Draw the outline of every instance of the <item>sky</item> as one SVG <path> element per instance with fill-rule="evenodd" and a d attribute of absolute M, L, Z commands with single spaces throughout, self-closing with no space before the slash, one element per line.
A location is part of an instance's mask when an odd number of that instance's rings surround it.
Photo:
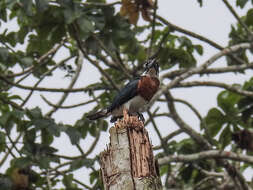
<path fill-rule="evenodd" d="M 181 27 L 205 36 L 223 46 L 228 45 L 228 35 L 231 24 L 237 23 L 232 14 L 227 10 L 221 0 L 212 0 L 203 2 L 203 8 L 199 7 L 197 0 L 158 0 L 158 14 L 166 19 L 170 22 Z M 221 89 L 206 87 L 193 88 L 172 90 L 172 94 L 177 98 L 185 99 L 193 104 L 200 112 L 204 117 L 210 108 L 217 105 L 216 98 Z M 59 111 L 53 116 L 57 122 L 62 122 L 68 124 L 72 124 L 83 115 L 87 111 L 81 107 L 79 108 Z M 74 87 L 78 88 L 95 81 L 99 80 L 99 76 L 97 70 L 86 62 L 84 62 L 81 77 Z M 40 96 L 42 94 L 48 98 L 52 102 L 56 102 L 61 97 L 59 93 L 55 94 L 36 92 L 27 106 L 31 108 L 38 105 L 42 108 L 43 113 L 47 113 L 50 109 Z M 246 75 L 242 75 L 226 74 L 213 78 L 206 76 L 202 80 L 213 80 L 226 82 L 230 84 L 243 82 L 252 76 L 253 72 L 246 72 Z M 79 151 L 73 148 L 66 136 L 62 135 L 53 145 L 59 149 L 58 154 L 74 155 L 78 155 Z M 177 109 L 186 122 L 190 124 L 195 130 L 199 130 L 199 122 L 195 115 L 184 105 L 177 104 Z M 42 82 L 40 86 L 55 87 L 65 87 L 70 81 L 64 77 L 63 72 L 54 72 L 54 80 L 48 79 Z M 204 56 L 197 56 L 198 65 L 202 63 L 213 55 L 218 52 L 216 49 L 193 38 L 193 43 L 204 45 Z M 175 123 L 171 121 L 164 123 L 162 119 L 159 119 L 159 128 L 164 137 L 178 128 Z M 73 93 L 63 105 L 68 105 L 87 101 L 87 97 L 82 93 Z M 109 135 L 107 131 L 101 137 L 96 149 L 90 156 L 94 156 L 106 148 L 105 144 L 109 144 Z M 153 131 L 152 126 L 146 126 L 153 145 L 159 145 L 159 140 Z M 78 170 L 75 175 L 81 180 L 85 179 L 85 184 L 88 179 L 88 173 L 83 170 Z M 81 146 L 86 150 L 93 141 L 93 137 L 89 137 L 80 143 Z M 12 93 L 18 93 L 25 97 L 28 92 L 15 88 Z M 57 53 L 57 59 L 62 60 L 66 55 L 65 51 Z M 214 64 L 216 66 L 225 66 L 225 60 L 221 59 Z M 4 26 L 16 30 L 15 22 Z M 25 81 L 24 85 L 31 85 L 35 82 L 30 79 Z M 238 14 L 242 15 L 246 13 L 242 10 L 236 8 Z M 198 79 L 198 75 L 190 78 L 191 80 Z M 4 171 L 5 167 L 1 167 L 0 172 Z M 234 7 L 236 1 L 231 1 Z M 252 177 L 248 171 L 247 177 Z M 178 140 L 186 136 L 177 137 Z M 147 113 L 143 116 L 147 119 Z M 144 21 L 139 21 L 140 25 Z"/>

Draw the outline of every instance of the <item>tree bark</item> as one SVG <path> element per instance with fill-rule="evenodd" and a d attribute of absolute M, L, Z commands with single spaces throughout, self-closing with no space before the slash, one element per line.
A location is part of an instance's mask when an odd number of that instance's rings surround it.
<path fill-rule="evenodd" d="M 105 190 L 161 190 L 162 188 L 157 162 L 155 161 L 152 150 L 152 146 L 149 139 L 147 131 L 144 127 L 143 122 L 139 121 L 137 117 L 133 116 L 128 116 L 124 111 L 124 116 L 123 120 L 118 121 L 110 130 L 110 143 L 108 148 L 100 154 L 100 161 L 102 178 Z"/>

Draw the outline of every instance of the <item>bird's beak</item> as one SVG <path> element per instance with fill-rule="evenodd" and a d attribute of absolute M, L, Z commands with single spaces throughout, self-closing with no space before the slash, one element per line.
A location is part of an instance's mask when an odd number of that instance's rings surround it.
<path fill-rule="evenodd" d="M 154 69 L 157 76 L 159 73 L 159 69 L 158 60 L 156 59 L 150 59 L 152 60 L 148 60 L 147 64 L 145 66 L 145 72 L 148 72 L 152 69 Z"/>

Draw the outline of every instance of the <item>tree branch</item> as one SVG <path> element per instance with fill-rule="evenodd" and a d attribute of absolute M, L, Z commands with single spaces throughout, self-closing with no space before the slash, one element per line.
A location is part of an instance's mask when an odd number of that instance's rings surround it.
<path fill-rule="evenodd" d="M 209 151 L 205 151 L 197 153 L 184 155 L 172 155 L 163 157 L 158 159 L 158 163 L 161 165 L 165 165 L 168 164 L 172 162 L 192 162 L 199 161 L 205 159 L 217 159 L 217 158 L 221 159 L 225 159 L 242 162 L 253 164 L 253 157 L 241 154 L 237 154 L 233 152 L 216 150 L 207 150 Z"/>
<path fill-rule="evenodd" d="M 86 87 L 73 89 L 61 88 L 52 88 L 38 87 L 34 87 L 23 85 L 17 84 L 10 81 L 4 77 L 5 76 L 0 75 L 0 80 L 1 80 L 8 84 L 16 87 L 19 88 L 26 90 L 34 90 L 39 91 L 56 92 L 60 93 L 65 92 L 73 92 L 71 93 L 78 92 L 87 91 L 102 90 L 102 88 L 92 87 Z"/>
<path fill-rule="evenodd" d="M 190 69 L 186 72 L 181 75 L 178 76 L 173 79 L 169 84 L 162 87 L 161 88 L 156 94 L 153 98 L 150 103 L 151 106 L 157 98 L 158 99 L 163 93 L 164 93 L 174 86 L 175 86 L 181 81 L 193 75 L 194 74 L 198 73 L 205 69 L 215 62 L 216 60 L 225 55 L 236 51 L 240 49 L 245 49 L 253 47 L 251 43 L 242 43 L 224 49 L 218 53 L 213 56 L 201 65 L 198 67 L 197 67 Z M 161 82 L 163 79 L 164 78 L 161 78 Z"/>
<path fill-rule="evenodd" d="M 47 62 L 43 62 L 48 56 L 54 53 L 59 50 L 61 46 L 65 43 L 65 39 L 61 41 L 61 43 L 56 46 L 55 46 L 52 48 L 47 52 L 45 54 L 38 58 L 37 63 L 39 64 L 37 64 L 33 66 L 32 66 L 26 70 L 19 73 L 16 73 L 4 76 L 7 78 L 10 78 L 20 76 L 25 74 L 31 72 L 38 67 L 41 66 Z"/>
<path fill-rule="evenodd" d="M 148 50 L 148 57 L 150 57 L 152 55 L 153 51 L 153 45 L 155 30 L 156 19 L 157 17 L 156 18 L 157 14 L 157 0 L 155 0 L 154 6 L 153 10 L 154 9 L 152 22 L 152 26 L 151 35 L 150 44 Z"/>
<path fill-rule="evenodd" d="M 216 48 L 217 49 L 222 50 L 225 48 L 221 46 L 215 42 L 205 37 L 191 31 L 184 29 L 173 24 L 169 22 L 165 19 L 160 16 L 157 16 L 158 19 L 164 24 L 168 26 L 168 27 L 173 29 L 184 34 L 188 35 L 201 41 L 205 42 L 210 45 Z M 230 53 L 228 55 L 234 60 L 238 62 L 240 64 L 244 64 L 245 62 L 241 59 L 237 57 Z"/>
<path fill-rule="evenodd" d="M 79 51 L 78 61 L 77 62 L 77 66 L 74 77 L 72 79 L 68 87 L 68 89 L 72 89 L 78 79 L 79 78 L 82 67 L 83 62 L 84 58 L 82 53 L 83 52 Z M 53 107 L 53 109 L 48 112 L 45 116 L 51 117 L 52 114 L 59 109 L 59 106 L 61 106 L 68 96 L 70 94 L 67 92 L 65 92 L 62 96 L 61 98 L 56 105 L 58 107 Z"/>
<path fill-rule="evenodd" d="M 229 91 L 234 92 L 238 94 L 253 98 L 253 92 L 251 91 L 242 90 L 242 89 L 235 86 L 229 85 L 224 83 L 209 81 L 192 81 L 190 82 L 182 82 L 178 84 L 175 88 L 180 87 L 192 87 L 203 86 L 208 87 L 208 86 L 212 87 L 216 87 L 223 88 Z"/>
<path fill-rule="evenodd" d="M 42 75 L 38 81 L 37 81 L 33 87 L 35 88 L 44 80 L 47 75 L 51 73 L 56 69 L 67 61 L 73 57 L 71 56 L 69 57 L 65 59 L 64 59 L 57 64 L 52 68 Z M 35 90 L 31 90 L 31 91 L 24 100 L 20 106 L 23 107 L 28 101 L 32 95 L 34 91 Z"/>
<path fill-rule="evenodd" d="M 175 119 L 174 120 L 180 128 L 181 129 L 185 132 L 196 141 L 199 145 L 203 146 L 204 149 L 211 149 L 211 146 L 208 141 L 204 138 L 198 133 L 194 130 L 186 123 L 181 119 L 177 112 L 174 104 L 173 99 L 170 93 L 168 92 L 164 94 L 168 103 L 167 104 L 173 119 Z"/>
<path fill-rule="evenodd" d="M 218 74 L 230 72 L 234 72 L 238 73 L 238 72 L 253 68 L 253 61 L 252 63 L 240 65 L 234 65 L 225 67 L 215 68 L 210 68 L 204 69 L 198 73 L 195 74 L 198 74 L 202 75 L 205 74 Z M 161 78 L 167 78 L 172 79 L 186 72 L 188 70 L 186 69 L 180 69 L 178 70 L 172 71 L 164 74 Z"/>

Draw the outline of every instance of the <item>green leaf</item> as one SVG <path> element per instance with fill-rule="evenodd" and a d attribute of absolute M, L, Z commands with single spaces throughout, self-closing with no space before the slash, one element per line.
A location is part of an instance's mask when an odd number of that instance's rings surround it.
<path fill-rule="evenodd" d="M 37 108 L 34 108 L 30 110 L 27 109 L 26 111 L 27 115 L 30 119 L 42 118 L 42 113 L 40 108 L 39 107 L 35 107 Z"/>
<path fill-rule="evenodd" d="M 78 143 L 79 143 L 81 136 L 81 134 L 76 128 L 69 126 L 65 132 L 66 132 L 66 133 L 69 137 L 72 144 L 74 145 Z"/>
<path fill-rule="evenodd" d="M 203 47 L 200 45 L 194 45 L 195 50 L 197 51 L 199 55 L 203 55 Z"/>
<path fill-rule="evenodd" d="M 0 61 L 4 61 L 3 62 L 7 61 L 8 57 L 9 57 L 9 53 L 7 49 L 2 47 L 0 47 Z"/>
<path fill-rule="evenodd" d="M 160 176 L 162 176 L 168 173 L 169 165 L 163 165 L 159 168 Z"/>
<path fill-rule="evenodd" d="M 93 184 L 96 179 L 99 179 L 100 175 L 99 176 L 99 171 L 94 171 L 90 173 L 90 183 Z"/>
<path fill-rule="evenodd" d="M 102 16 L 97 16 L 89 17 L 93 22 L 94 20 L 95 25 L 95 29 L 102 30 L 103 30 L 103 29 L 105 26 L 105 20 L 104 15 L 100 15 Z"/>
<path fill-rule="evenodd" d="M 105 120 L 100 121 L 102 122 L 102 125 L 101 130 L 103 131 L 107 131 L 108 127 L 108 122 Z"/>
<path fill-rule="evenodd" d="M 80 168 L 85 166 L 88 167 L 93 165 L 94 164 L 94 160 L 85 158 L 80 158 L 82 159 L 78 159 L 72 162 L 70 166 L 71 171 L 72 170 L 76 170 Z"/>
<path fill-rule="evenodd" d="M 230 129 L 230 125 L 229 126 L 228 124 L 222 132 L 220 136 L 219 140 L 220 144 L 221 142 L 222 148 L 223 149 L 228 145 L 231 143 L 232 135 L 232 133 Z"/>
<path fill-rule="evenodd" d="M 95 29 L 94 26 L 93 22 L 88 18 L 90 17 L 81 17 L 77 20 L 77 24 L 78 23 L 81 30 L 81 34 L 86 35 L 92 33 L 94 30 Z"/>
<path fill-rule="evenodd" d="M 17 2 L 16 0 L 6 0 L 6 6 L 8 9 L 12 9 L 13 7 Z"/>
<path fill-rule="evenodd" d="M 61 130 L 59 126 L 55 123 L 53 119 L 49 119 L 49 118 L 47 119 L 44 118 L 40 119 L 36 119 L 32 121 L 36 128 L 37 129 L 46 129 L 49 133 L 50 134 L 58 137 L 60 136 L 60 132 Z"/>
<path fill-rule="evenodd" d="M 37 9 L 39 12 L 43 12 L 43 11 L 47 10 L 49 2 L 49 0 L 35 0 Z"/>
<path fill-rule="evenodd" d="M 0 153 L 4 151 L 5 151 L 6 145 L 5 134 L 4 133 L 0 131 Z"/>
<path fill-rule="evenodd" d="M 5 6 L 5 2 L 3 1 L 1 1 L 0 4 L 0 19 L 4 21 L 5 22 L 7 22 L 7 11 Z"/>
<path fill-rule="evenodd" d="M 207 128 L 208 131 L 211 136 L 212 137 L 216 136 L 221 129 L 223 124 L 225 123 L 225 117 L 221 111 L 216 108 L 211 108 L 213 109 L 210 109 L 206 117 L 205 116 L 205 121 Z"/>
<path fill-rule="evenodd" d="M 29 27 L 27 26 L 21 26 L 20 29 L 17 34 L 17 39 L 16 37 L 17 42 L 21 43 L 22 45 L 24 42 L 25 38 L 29 32 Z"/>
<path fill-rule="evenodd" d="M 81 134 L 82 138 L 85 138 L 88 132 L 89 125 L 89 121 L 86 120 L 88 119 L 83 119 L 83 118 L 79 120 L 78 119 L 74 126 L 74 128 L 76 128 L 79 132 Z"/>
<path fill-rule="evenodd" d="M 98 136 L 97 135 L 98 130 L 97 129 L 98 124 L 99 125 L 97 121 L 95 124 L 94 122 L 91 126 L 90 125 L 88 130 L 90 134 L 94 137 Z"/>
<path fill-rule="evenodd" d="M 47 129 L 50 134 L 55 136 L 58 137 L 60 136 L 61 129 L 59 125 L 57 125 L 53 119 L 48 119 L 49 124 Z"/>
<path fill-rule="evenodd" d="M 175 145 L 178 153 L 181 154 L 190 154 L 197 151 L 199 147 L 196 144 L 192 139 L 184 139 Z"/>
<path fill-rule="evenodd" d="M 9 177 L 5 176 L 1 176 L 0 174 L 0 189 L 3 190 L 12 190 L 13 189 L 13 185 L 12 181 Z"/>
<path fill-rule="evenodd" d="M 222 108 L 222 109 L 225 113 L 233 116 L 234 115 L 238 112 L 237 111 L 235 104 L 240 100 L 241 96 L 237 94 L 227 91 L 222 91 L 218 96 L 217 98 L 218 104 L 219 107 Z"/>
<path fill-rule="evenodd" d="M 253 114 L 253 99 L 249 97 L 243 97 L 245 98 L 241 98 L 237 105 L 240 113 L 241 113 L 241 117 L 243 122 L 245 122 L 245 124 L 249 124 L 248 128 L 249 127 L 251 127 L 251 122 L 250 122 L 252 114 Z"/>
<path fill-rule="evenodd" d="M 25 57 L 20 59 L 22 68 L 26 68 L 32 66 L 33 64 L 33 60 L 34 62 L 33 58 L 29 57 Z"/>
<path fill-rule="evenodd" d="M 49 145 L 53 142 L 54 138 L 53 135 L 52 135 L 48 132 L 49 131 L 44 129 L 42 130 L 41 131 L 41 136 L 42 144 L 46 144 Z"/>
<path fill-rule="evenodd" d="M 66 24 L 70 24 L 72 23 L 83 14 L 82 9 L 78 4 L 74 4 L 72 0 L 71 1 L 67 0 L 67 1 L 65 0 L 61 1 L 64 8 L 64 11 L 63 12 Z"/>
<path fill-rule="evenodd" d="M 39 160 L 38 165 L 41 167 L 39 168 L 48 169 L 50 165 L 51 159 L 52 158 L 43 156 L 43 158 Z"/>
<path fill-rule="evenodd" d="M 245 82 L 243 86 L 243 90 L 253 91 L 253 76 L 250 80 Z"/>
<path fill-rule="evenodd" d="M 201 0 L 197 0 L 201 8 L 203 5 L 203 1 Z"/>
<path fill-rule="evenodd" d="M 34 143 L 36 138 L 36 129 L 34 128 L 29 130 L 25 133 L 24 138 L 24 142 L 27 143 Z"/>
<path fill-rule="evenodd" d="M 88 52 L 92 54 L 98 54 L 101 50 L 101 49 L 97 41 L 95 40 L 94 39 L 91 35 L 90 37 L 87 37 L 89 38 L 85 40 L 85 44 L 84 44 L 87 49 Z"/>
<path fill-rule="evenodd" d="M 22 2 L 23 8 L 27 16 L 33 16 L 32 5 L 33 7 L 33 2 L 29 0 L 20 0 L 21 4 Z"/>
<path fill-rule="evenodd" d="M 67 174 L 69 175 L 64 175 L 63 180 L 62 179 L 63 184 L 66 188 L 68 190 L 83 190 L 79 188 L 78 188 L 77 184 L 73 183 L 74 180 L 72 179 L 74 178 L 73 174 Z"/>
<path fill-rule="evenodd" d="M 64 175 L 63 182 L 63 183 L 67 189 L 71 189 L 74 188 L 74 184 L 72 183 L 73 179 L 73 174 L 68 174 L 70 175 Z"/>
<path fill-rule="evenodd" d="M 27 157 L 19 157 L 21 158 L 17 158 L 13 160 L 12 161 L 12 165 L 15 167 L 19 168 L 23 168 L 29 166 L 31 163 L 31 159 Z"/>
<path fill-rule="evenodd" d="M 11 100 L 23 100 L 22 97 L 21 97 L 18 95 L 11 95 L 13 96 L 8 96 L 8 99 Z"/>
<path fill-rule="evenodd" d="M 4 128 L 6 125 L 8 121 L 11 116 L 11 113 L 9 112 L 7 112 L 3 114 L 0 116 L 0 126 L 2 126 Z"/>
<path fill-rule="evenodd" d="M 253 9 L 251 9 L 247 12 L 246 19 L 245 23 L 249 26 L 253 26 Z"/>
<path fill-rule="evenodd" d="M 191 164 L 187 164 L 187 166 L 183 168 L 180 172 L 181 175 L 183 179 L 186 183 L 190 181 L 189 180 L 193 177 L 192 176 L 194 169 L 192 165 Z"/>
<path fill-rule="evenodd" d="M 236 6 L 239 6 L 240 8 L 244 8 L 244 7 L 248 1 L 249 0 L 237 0 L 236 2 Z"/>

